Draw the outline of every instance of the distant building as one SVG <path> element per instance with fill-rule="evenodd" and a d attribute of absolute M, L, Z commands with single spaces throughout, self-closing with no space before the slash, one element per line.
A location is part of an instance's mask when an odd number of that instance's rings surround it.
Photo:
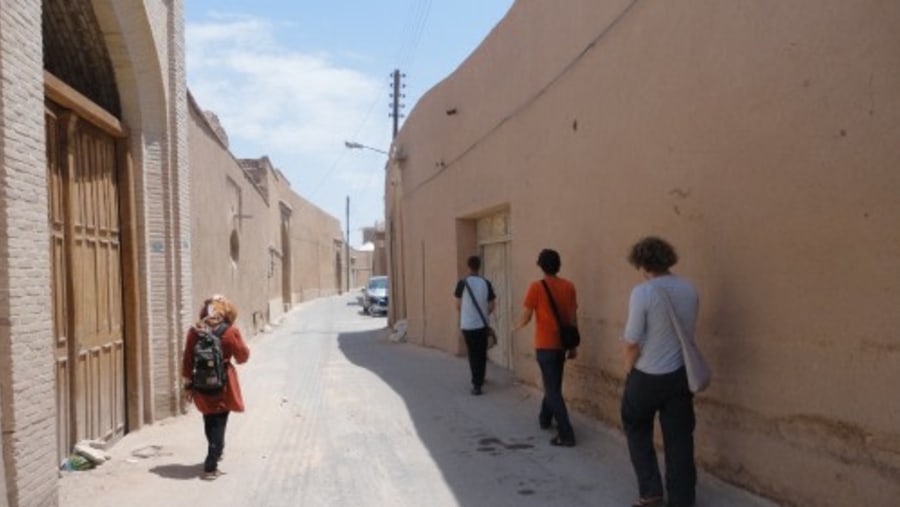
<path fill-rule="evenodd" d="M 375 226 L 363 228 L 363 243 L 372 245 L 372 266 L 373 276 L 382 275 L 387 275 L 387 261 L 386 238 L 385 223 L 382 221 L 375 223 Z"/>
<path fill-rule="evenodd" d="M 282 173 L 265 156 L 257 159 L 234 159 L 223 140 L 228 138 L 221 126 L 210 121 L 210 113 L 204 113 L 191 97 L 191 115 L 189 143 L 191 158 L 191 217 L 194 242 L 191 252 L 193 265 L 193 305 L 198 308 L 205 297 L 219 292 L 234 300 L 243 316 L 238 323 L 250 335 L 277 320 L 296 303 L 318 297 L 339 293 L 344 284 L 344 244 L 339 221 L 294 192 Z"/>

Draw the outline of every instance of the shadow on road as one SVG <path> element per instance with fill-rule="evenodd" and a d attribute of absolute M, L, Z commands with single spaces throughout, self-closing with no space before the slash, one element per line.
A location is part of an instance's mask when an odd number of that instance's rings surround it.
<path fill-rule="evenodd" d="M 463 507 L 548 505 L 548 494 L 552 494 L 546 483 L 543 450 L 535 449 L 537 442 L 551 437 L 538 431 L 536 421 L 523 417 L 522 403 L 536 411 L 536 400 L 522 399 L 521 386 L 516 385 L 511 373 L 489 364 L 485 396 L 469 395 L 469 372 L 467 363 L 438 350 L 390 342 L 387 338 L 387 328 L 373 331 L 340 334 L 338 340 L 340 349 L 351 362 L 376 374 L 402 399 L 415 426 L 416 434 L 425 446 L 459 505 Z M 559 456 L 560 461 L 567 461 L 575 456 Z M 579 500 L 568 505 L 584 505 Z M 518 394 L 512 397 L 508 391 L 514 391 Z"/>
<path fill-rule="evenodd" d="M 177 464 L 161 465 L 150 468 L 149 471 L 163 478 L 182 480 L 189 480 L 198 478 L 201 474 L 203 470 L 203 465 L 203 463 L 191 465 Z"/>

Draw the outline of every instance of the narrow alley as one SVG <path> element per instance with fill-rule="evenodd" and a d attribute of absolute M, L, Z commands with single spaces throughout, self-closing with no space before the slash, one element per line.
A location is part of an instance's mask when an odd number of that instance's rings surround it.
<path fill-rule="evenodd" d="M 65 472 L 60 482 L 60 506 L 317 506 L 330 507 L 390 506 L 469 507 L 492 506 L 626 506 L 637 496 L 623 436 L 578 413 L 573 418 L 580 444 L 570 449 L 549 446 L 550 433 L 540 430 L 536 421 L 539 391 L 516 382 L 505 370 L 489 367 L 485 396 L 470 396 L 466 360 L 434 350 L 388 340 L 384 319 L 363 315 L 353 293 L 306 302 L 295 308 L 275 331 L 250 339 L 251 361 L 238 368 L 248 410 L 229 419 L 221 478 L 208 482 L 199 479 L 205 448 L 200 415 L 194 410 L 127 435 L 108 451 L 113 459 L 96 469 L 82 472 Z M 703 474 L 698 491 L 698 506 L 746 507 L 775 505 Z"/>

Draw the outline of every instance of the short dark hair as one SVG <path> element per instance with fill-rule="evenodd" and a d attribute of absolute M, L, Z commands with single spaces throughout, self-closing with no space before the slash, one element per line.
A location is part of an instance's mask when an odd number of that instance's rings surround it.
<path fill-rule="evenodd" d="M 666 241 L 658 237 L 650 236 L 642 239 L 633 245 L 627 260 L 636 268 L 642 268 L 650 272 L 657 273 L 662 273 L 667 271 L 678 262 L 678 257 L 673 247 Z"/>
<path fill-rule="evenodd" d="M 469 257 L 467 261 L 467 265 L 469 269 L 476 272 L 480 270 L 481 266 L 481 259 L 478 255 L 474 255 Z"/>
<path fill-rule="evenodd" d="M 559 253 L 557 251 L 550 249 L 543 249 L 539 254 L 537 264 L 546 274 L 555 275 L 559 272 L 561 265 L 561 261 Z"/>

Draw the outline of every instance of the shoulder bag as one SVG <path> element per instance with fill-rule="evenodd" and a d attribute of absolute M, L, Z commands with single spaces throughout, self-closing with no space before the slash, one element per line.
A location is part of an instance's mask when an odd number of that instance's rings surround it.
<path fill-rule="evenodd" d="M 709 385 L 711 381 L 711 370 L 692 337 L 686 336 L 676 315 L 672 303 L 665 291 L 655 285 L 651 284 L 664 301 L 667 309 L 668 314 L 674 329 L 680 341 L 690 390 L 694 393 L 699 393 L 706 389 Z"/>
<path fill-rule="evenodd" d="M 541 280 L 546 292 L 555 318 L 559 329 L 560 339 L 564 349 L 568 350 L 578 347 L 580 343 L 580 332 L 575 324 L 564 325 L 561 319 L 554 299 L 548 285 L 545 280 Z"/>
<path fill-rule="evenodd" d="M 463 281 L 475 307 L 487 331 L 486 335 L 487 337 L 487 348 L 491 348 L 497 345 L 497 337 L 495 331 L 489 324 L 483 312 L 482 311 L 473 291 L 469 285 L 467 279 L 464 279 Z"/>

